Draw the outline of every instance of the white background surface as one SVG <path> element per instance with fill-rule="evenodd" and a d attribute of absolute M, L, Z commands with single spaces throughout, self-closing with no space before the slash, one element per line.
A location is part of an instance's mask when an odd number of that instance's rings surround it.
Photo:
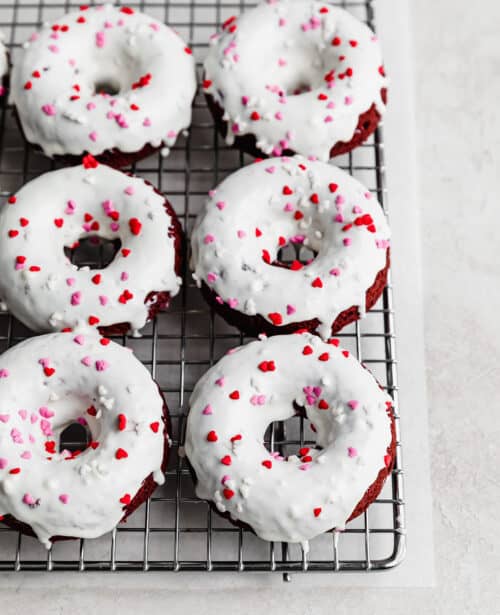
<path fill-rule="evenodd" d="M 413 0 L 410 13 L 408 0 L 378 0 L 379 25 L 392 81 L 390 110 L 386 122 L 386 132 L 391 218 L 395 236 L 393 274 L 395 278 L 399 364 L 409 523 L 409 553 L 405 564 L 395 571 L 376 575 L 294 577 L 292 584 L 282 584 L 279 576 L 266 575 L 251 579 L 244 575 L 91 575 L 5 575 L 0 580 L 0 615 L 25 612 L 86 614 L 116 611 L 123 615 L 139 611 L 153 615 L 174 610 L 199 613 L 234 612 L 314 615 L 323 613 L 418 614 L 491 614 L 499 612 L 499 475 L 498 468 L 500 356 L 500 327 L 496 314 L 500 311 L 498 198 L 496 187 L 500 125 L 498 114 L 500 59 L 500 3 L 496 0 Z M 427 463 L 425 379 L 429 401 L 433 512 L 431 518 Z M 426 378 L 422 369 L 425 350 Z M 369 583 L 388 587 L 367 588 Z M 419 263 L 423 262 L 423 287 Z M 433 575 L 433 550 L 437 566 Z"/>

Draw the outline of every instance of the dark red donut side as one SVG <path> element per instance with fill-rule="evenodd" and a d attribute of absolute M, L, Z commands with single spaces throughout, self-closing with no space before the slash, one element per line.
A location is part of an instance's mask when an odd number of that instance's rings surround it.
<path fill-rule="evenodd" d="M 362 113 L 359 117 L 358 123 L 353 136 L 349 142 L 338 142 L 332 145 L 330 152 L 330 158 L 347 153 L 365 142 L 376 129 L 381 119 L 381 115 L 377 109 L 374 103 L 366 112 Z M 256 146 L 256 139 L 253 134 L 249 133 L 243 135 L 235 136 L 233 147 L 253 156 L 261 158 L 269 157 Z M 217 129 L 224 139 L 227 134 L 228 124 L 223 118 L 224 110 L 214 98 L 212 95 L 205 93 L 207 104 L 212 114 Z M 387 104 L 387 88 L 381 89 L 381 97 L 384 103 Z M 292 156 L 296 154 L 295 150 L 287 149 L 281 153 L 285 156 Z"/>
<path fill-rule="evenodd" d="M 272 324 L 261 315 L 250 316 L 230 307 L 225 303 L 221 304 L 216 300 L 217 294 L 202 281 L 201 291 L 208 304 L 229 324 L 236 327 L 246 335 L 256 337 L 263 333 L 268 336 L 293 333 L 298 330 L 307 330 L 314 333 L 321 322 L 316 318 L 280 326 Z M 366 310 L 371 309 L 379 299 L 387 283 L 387 276 L 390 265 L 390 248 L 386 249 L 386 266 L 378 272 L 373 283 L 366 291 Z M 339 314 L 332 324 L 332 335 L 338 332 L 344 327 L 360 318 L 358 306 L 352 306 Z"/>
<path fill-rule="evenodd" d="M 129 504 L 123 507 L 124 514 L 120 521 L 122 523 L 151 496 L 157 487 L 157 485 L 151 472 L 144 480 L 138 491 L 132 498 Z M 169 413 L 167 404 L 164 396 L 158 385 L 158 391 L 163 401 L 163 409 L 162 416 L 164 443 L 163 458 L 161 466 L 162 472 L 166 472 L 170 448 L 168 439 L 169 427 Z M 5 515 L 0 521 L 12 529 L 20 532 L 24 535 L 36 538 L 36 535 L 28 524 L 19 521 L 14 517 L 10 515 Z M 58 536 L 51 537 L 51 542 L 55 542 L 78 539 L 78 537 Z"/>

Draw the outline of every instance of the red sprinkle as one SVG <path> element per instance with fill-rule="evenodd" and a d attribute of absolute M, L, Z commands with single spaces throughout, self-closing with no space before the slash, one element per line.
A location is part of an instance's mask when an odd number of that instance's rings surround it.
<path fill-rule="evenodd" d="M 253 111 L 250 116 L 251 120 L 256 121 L 260 120 L 260 115 L 257 111 Z"/>
<path fill-rule="evenodd" d="M 231 442 L 234 442 L 242 440 L 242 436 L 241 434 L 237 434 L 233 436 L 230 439 Z"/>
<path fill-rule="evenodd" d="M 185 53 L 189 54 L 187 55 L 192 55 L 193 52 L 192 51 L 189 47 L 186 46 L 184 49 Z"/>
<path fill-rule="evenodd" d="M 329 404 L 323 399 L 321 399 L 318 405 L 319 409 L 323 410 L 327 410 L 329 408 Z"/>
<path fill-rule="evenodd" d="M 131 218 L 129 221 L 129 227 L 132 234 L 136 236 L 140 234 L 142 227 L 142 225 L 140 221 L 136 218 Z"/>
<path fill-rule="evenodd" d="M 109 339 L 104 337 L 100 339 L 100 344 L 103 346 L 107 346 L 112 341 Z"/>
<path fill-rule="evenodd" d="M 341 39 L 337 36 L 333 38 L 331 42 L 332 46 L 339 46 L 341 43 Z"/>
<path fill-rule="evenodd" d="M 329 353 L 325 352 L 320 355 L 319 354 L 318 360 L 322 361 L 324 362 L 329 360 Z"/>
<path fill-rule="evenodd" d="M 26 90 L 30 90 L 32 87 L 32 83 L 31 81 L 27 81 L 24 85 L 24 89 Z"/>
<path fill-rule="evenodd" d="M 64 224 L 64 220 L 61 218 L 56 218 L 58 219 L 54 219 L 54 223 L 57 228 L 62 228 L 62 227 Z"/>
<path fill-rule="evenodd" d="M 226 455 L 220 460 L 222 464 L 227 466 L 231 465 L 232 461 L 231 457 L 228 455 Z"/>
<path fill-rule="evenodd" d="M 159 421 L 155 421 L 157 422 L 153 422 L 150 424 L 150 428 L 154 433 L 158 433 L 160 424 Z"/>
<path fill-rule="evenodd" d="M 345 358 L 349 357 L 349 351 L 345 350 L 344 351 L 343 349 L 342 354 Z"/>
<path fill-rule="evenodd" d="M 322 288 L 323 286 L 322 280 L 318 277 L 312 281 L 311 286 L 315 288 Z"/>
<path fill-rule="evenodd" d="M 99 285 L 101 282 L 102 277 L 101 274 L 95 274 L 91 279 L 92 281 L 95 285 Z"/>
<path fill-rule="evenodd" d="M 299 260 L 295 260 L 291 263 L 290 268 L 291 270 L 296 271 L 297 271 L 303 268 L 303 264 L 298 261 Z"/>
<path fill-rule="evenodd" d="M 128 7 L 125 6 L 125 7 L 120 8 L 120 11 L 125 14 L 131 15 L 134 14 L 134 10 L 132 8 Z"/>
<path fill-rule="evenodd" d="M 314 516 L 317 517 L 321 514 L 322 510 L 322 508 L 321 507 L 317 507 L 313 509 Z"/>
<path fill-rule="evenodd" d="M 55 373 L 55 369 L 50 367 L 44 367 L 44 372 L 45 376 L 50 377 Z"/>
<path fill-rule="evenodd" d="M 118 448 L 115 453 L 115 456 L 117 460 L 120 460 L 128 457 L 128 455 L 127 451 L 122 448 Z"/>
<path fill-rule="evenodd" d="M 293 194 L 293 191 L 289 186 L 285 185 L 282 190 L 283 195 L 289 195 Z"/>
<path fill-rule="evenodd" d="M 127 493 L 122 497 L 121 497 L 119 501 L 126 506 L 128 506 L 131 502 L 131 495 Z"/>
<path fill-rule="evenodd" d="M 8 203 L 11 204 L 15 204 L 17 200 L 17 197 L 15 195 L 11 195 L 8 199 Z"/>
<path fill-rule="evenodd" d="M 207 89 L 212 85 L 212 81 L 208 79 L 205 79 L 202 84 L 203 89 Z"/>
<path fill-rule="evenodd" d="M 14 474 L 19 474 L 21 471 L 21 469 L 16 467 L 16 468 L 11 469 L 9 472 L 9 474 L 16 475 Z"/>
<path fill-rule="evenodd" d="M 119 431 L 123 431 L 126 429 L 127 423 L 127 419 L 125 415 L 123 414 L 119 414 L 118 417 L 118 427 Z"/>
<path fill-rule="evenodd" d="M 21 226 L 24 227 L 25 227 L 29 224 L 29 220 L 23 217 L 21 217 L 19 221 Z"/>
<path fill-rule="evenodd" d="M 207 439 L 208 442 L 216 442 L 218 439 L 218 437 L 215 431 L 213 430 L 211 430 L 207 435 L 206 439 Z"/>
<path fill-rule="evenodd" d="M 330 183 L 329 186 L 329 188 L 330 192 L 335 193 L 338 188 L 338 184 L 334 183 Z"/>
<path fill-rule="evenodd" d="M 319 204 L 319 197 L 317 193 L 313 193 L 310 198 L 310 201 L 314 204 Z"/>
<path fill-rule="evenodd" d="M 276 367 L 274 361 L 264 361 L 260 363 L 259 362 L 258 367 L 259 369 L 264 372 L 271 371 L 275 371 Z"/>
<path fill-rule="evenodd" d="M 234 400 L 238 400 L 240 397 L 239 391 L 237 390 L 235 390 L 229 394 L 230 399 Z"/>
<path fill-rule="evenodd" d="M 91 154 L 87 154 L 87 155 L 83 157 L 82 162 L 85 169 L 93 168 L 97 167 L 99 163 L 97 161 Z"/>
<path fill-rule="evenodd" d="M 230 499 L 235 495 L 235 492 L 232 490 L 228 488 L 226 488 L 223 490 L 223 494 L 225 498 L 229 500 Z"/>
<path fill-rule="evenodd" d="M 264 460 L 261 465 L 267 468 L 267 469 L 271 469 L 272 467 L 272 461 L 270 460 Z"/>
<path fill-rule="evenodd" d="M 269 313 L 268 316 L 272 323 L 277 326 L 282 324 L 283 320 L 282 316 L 280 313 L 274 312 L 273 313 Z"/>
<path fill-rule="evenodd" d="M 262 252 L 262 259 L 265 263 L 269 264 L 271 263 L 271 259 L 270 254 L 267 250 L 263 249 Z"/>
<path fill-rule="evenodd" d="M 19 231 L 14 229 L 8 231 L 8 236 L 11 238 L 13 238 L 19 235 Z"/>
<path fill-rule="evenodd" d="M 92 315 L 88 317 L 88 323 L 92 326 L 97 324 L 100 322 L 98 318 Z"/>
<path fill-rule="evenodd" d="M 313 349 L 311 346 L 307 345 L 303 348 L 302 353 L 304 355 L 309 355 L 313 353 Z"/>

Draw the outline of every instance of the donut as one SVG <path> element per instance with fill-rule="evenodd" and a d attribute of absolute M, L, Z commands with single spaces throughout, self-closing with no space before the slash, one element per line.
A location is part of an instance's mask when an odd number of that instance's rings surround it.
<path fill-rule="evenodd" d="M 290 155 L 296 153 L 326 161 L 331 157 L 348 152 L 366 140 L 374 131 L 385 109 L 387 85 L 380 46 L 374 33 L 350 13 L 338 7 L 310 0 L 272 0 L 225 21 L 221 32 L 212 38 L 212 46 L 205 61 L 203 87 L 216 122 L 227 142 L 253 155 Z"/>
<path fill-rule="evenodd" d="M 211 193 L 195 224 L 191 239 L 191 264 L 194 279 L 208 301 L 220 315 L 249 335 L 288 333 L 305 328 L 326 338 L 360 317 L 375 304 L 385 287 L 389 262 L 389 228 L 382 209 L 376 199 L 362 184 L 343 171 L 329 164 L 296 156 L 292 158 L 274 158 L 252 164 L 237 171 L 228 177 Z M 281 262 L 280 250 L 290 247 L 305 247 L 317 254 L 315 259 L 305 264 L 296 259 L 288 263 Z"/>
<path fill-rule="evenodd" d="M 63 156 L 68 162 L 88 152 L 114 167 L 125 166 L 161 148 L 164 155 L 175 142 L 179 133 L 191 124 L 191 105 L 196 89 L 195 67 L 191 50 L 175 32 L 164 24 L 131 8 L 103 5 L 92 7 L 81 7 L 80 11 L 67 14 L 33 34 L 16 60 L 12 72 L 11 94 L 26 141 L 40 147 L 48 157 Z"/>
<path fill-rule="evenodd" d="M 44 174 L 26 184 L 18 193 L 10 197 L 0 213 L 0 295 L 9 310 L 32 331 L 45 332 L 85 326 L 98 326 L 103 333 L 123 333 L 131 329 L 136 332 L 178 293 L 180 285 L 180 253 L 181 229 L 175 214 L 166 198 L 141 178 L 131 176 L 96 162 L 90 155 L 79 166 L 61 169 Z M 106 242 L 117 251 L 109 265 L 96 269 L 71 263 L 70 257 L 77 252 L 85 242 L 88 248 L 93 241 Z"/>
<path fill-rule="evenodd" d="M 378 495 L 392 467 L 396 442 L 391 398 L 381 389 L 371 374 L 346 350 L 342 350 L 334 338 L 330 345 L 316 336 L 305 333 L 257 340 L 238 348 L 223 358 L 202 377 L 191 396 L 184 450 L 196 477 L 196 495 L 202 499 L 211 501 L 218 511 L 238 523 L 249 527 L 264 540 L 303 543 L 328 530 L 344 528 L 346 521 L 362 513 Z M 311 432 L 316 444 L 298 445 L 295 453 L 285 456 L 268 450 L 263 442 L 266 430 L 273 421 L 285 421 L 301 410 L 314 428 Z"/>
<path fill-rule="evenodd" d="M 53 538 L 96 538 L 111 530 L 141 504 L 164 479 L 167 449 L 167 409 L 163 398 L 147 369 L 136 359 L 131 351 L 92 332 L 53 333 L 29 339 L 8 350 L 0 358 L 0 514 L 7 525 L 37 537 L 49 549 Z M 67 427 L 75 424 L 84 425 L 88 435 L 88 447 L 80 451 L 60 450 L 61 436 Z"/>

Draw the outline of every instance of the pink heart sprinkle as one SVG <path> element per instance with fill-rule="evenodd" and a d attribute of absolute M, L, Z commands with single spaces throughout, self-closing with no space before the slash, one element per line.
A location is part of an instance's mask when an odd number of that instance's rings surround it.
<path fill-rule="evenodd" d="M 74 342 L 79 345 L 83 345 L 85 340 L 84 336 L 80 334 L 74 337 Z"/>
<path fill-rule="evenodd" d="M 54 116 L 56 113 L 56 107 L 52 104 L 45 104 L 47 105 L 43 105 L 41 109 L 47 116 Z"/>
<path fill-rule="evenodd" d="M 9 377 L 9 371 L 7 369 L 3 368 L 1 369 L 0 370 L 0 378 L 5 378 Z"/>
<path fill-rule="evenodd" d="M 206 405 L 202 412 L 203 415 L 209 415 L 213 414 L 213 410 L 210 404 Z"/>
<path fill-rule="evenodd" d="M 40 358 L 38 361 L 38 363 L 44 367 L 48 367 L 50 362 L 51 361 L 47 358 Z"/>
<path fill-rule="evenodd" d="M 282 112 L 278 111 L 279 112 L 276 112 L 274 116 L 276 120 L 281 120 L 283 119 L 283 115 Z"/>
<path fill-rule="evenodd" d="M 27 411 L 28 410 L 22 409 L 18 411 L 18 415 L 20 416 L 23 421 L 27 419 L 27 415 L 28 415 Z"/>
<path fill-rule="evenodd" d="M 228 303 L 229 307 L 233 309 L 237 307 L 239 302 L 238 303 L 238 299 L 234 298 L 230 298 L 228 301 Z"/>
<path fill-rule="evenodd" d="M 227 204 L 223 201 L 219 201 L 216 203 L 216 207 L 220 210 L 222 211 L 226 205 Z"/>
<path fill-rule="evenodd" d="M 121 225 L 117 222 L 113 222 L 110 224 L 110 228 L 113 232 L 117 232 L 119 230 L 120 226 Z"/>
<path fill-rule="evenodd" d="M 274 166 L 270 166 L 272 167 L 268 167 L 264 170 L 268 173 L 272 174 L 276 171 L 276 167 Z"/>
<path fill-rule="evenodd" d="M 5 458 L 0 458 L 0 470 L 5 469 L 8 465 L 8 460 Z"/>
<path fill-rule="evenodd" d="M 289 212 L 293 211 L 294 209 L 294 207 L 292 203 L 286 203 L 285 208 L 284 206 L 284 211 Z"/>
<path fill-rule="evenodd" d="M 98 133 L 95 131 L 91 131 L 93 132 L 89 133 L 89 138 L 91 141 L 96 142 L 98 138 Z"/>
<path fill-rule="evenodd" d="M 38 420 L 38 416 L 34 413 L 32 413 L 30 417 L 30 420 L 31 424 L 35 424 Z"/>
<path fill-rule="evenodd" d="M 129 275 L 126 271 L 122 272 L 120 277 L 121 281 L 127 281 L 129 279 Z"/>
<path fill-rule="evenodd" d="M 86 104 L 86 109 L 90 111 L 96 108 L 96 107 L 95 103 L 91 102 L 90 102 Z"/>
<path fill-rule="evenodd" d="M 292 305 L 287 305 L 286 308 L 287 315 L 290 315 L 296 312 L 296 308 Z"/>
<path fill-rule="evenodd" d="M 26 493 L 25 495 L 24 493 L 23 500 L 22 498 L 23 503 L 29 506 L 34 505 L 36 501 L 35 500 L 30 494 Z"/>
<path fill-rule="evenodd" d="M 341 273 L 339 268 L 332 268 L 329 273 L 334 276 L 339 276 L 340 274 Z"/>
<path fill-rule="evenodd" d="M 22 458 L 28 460 L 32 458 L 32 455 L 30 451 L 25 451 L 19 456 Z"/>
<path fill-rule="evenodd" d="M 215 239 L 213 235 L 209 234 L 207 234 L 204 238 L 204 242 L 205 244 L 209 244 L 213 242 Z"/>
<path fill-rule="evenodd" d="M 324 119 L 324 123 L 331 123 L 333 121 L 333 117 L 331 115 L 327 115 Z"/>
<path fill-rule="evenodd" d="M 81 358 L 81 363 L 86 366 L 90 366 L 92 362 L 91 358 L 88 356 Z"/>
<path fill-rule="evenodd" d="M 354 410 L 358 407 L 359 403 L 357 400 L 352 400 L 348 401 L 348 406 L 353 410 Z"/>
<path fill-rule="evenodd" d="M 238 230 L 237 233 L 238 238 L 242 239 L 242 238 L 246 237 L 246 232 L 242 230 Z"/>
<path fill-rule="evenodd" d="M 105 306 L 108 302 L 108 297 L 106 296 L 101 296 L 103 295 L 99 296 L 99 301 L 102 306 Z"/>
<path fill-rule="evenodd" d="M 351 105 L 353 102 L 353 98 L 350 96 L 346 96 L 344 99 L 345 106 L 346 105 Z"/>
<path fill-rule="evenodd" d="M 143 121 L 143 126 L 147 127 L 151 126 L 151 122 L 150 118 L 146 117 Z"/>
<path fill-rule="evenodd" d="M 219 377 L 215 382 L 216 385 L 221 387 L 224 386 L 225 380 L 225 378 L 223 377 Z"/>
<path fill-rule="evenodd" d="M 230 476 L 228 475 L 223 475 L 223 477 L 221 479 L 221 484 L 223 484 L 223 485 L 228 481 L 230 480 Z"/>
<path fill-rule="evenodd" d="M 217 274 L 212 272 L 209 272 L 207 275 L 207 282 L 212 283 L 214 283 L 217 279 Z"/>
<path fill-rule="evenodd" d="M 334 218 L 334 221 L 337 222 L 342 223 L 344 220 L 344 218 L 342 214 L 338 213 Z"/>
<path fill-rule="evenodd" d="M 64 504 L 67 504 L 69 500 L 69 496 L 66 494 L 62 494 L 59 496 L 59 500 Z"/>
<path fill-rule="evenodd" d="M 358 454 L 357 449 L 353 447 L 348 447 L 348 456 L 351 458 L 353 458 L 357 456 Z"/>
<path fill-rule="evenodd" d="M 104 371 L 109 368 L 109 364 L 107 361 L 103 360 L 99 360 L 95 362 L 95 366 L 96 370 L 100 372 Z"/>
<path fill-rule="evenodd" d="M 357 214 L 361 214 L 363 211 L 361 207 L 357 205 L 356 204 L 353 208 L 353 213 Z"/>
<path fill-rule="evenodd" d="M 352 239 L 348 237 L 347 237 L 343 239 L 343 245 L 347 247 L 351 245 L 352 243 Z"/>
<path fill-rule="evenodd" d="M 133 186 L 127 186 L 129 187 L 125 188 L 124 193 L 128 195 L 133 195 L 135 191 L 135 190 Z"/>
<path fill-rule="evenodd" d="M 81 297 L 82 295 L 80 291 L 76 291 L 78 292 L 73 293 L 71 297 L 71 305 L 74 306 L 80 305 L 81 301 Z"/>
<path fill-rule="evenodd" d="M 54 412 L 50 410 L 46 407 L 40 407 L 39 410 L 39 414 L 44 418 L 49 419 L 53 417 L 54 416 Z"/>
<path fill-rule="evenodd" d="M 171 139 L 175 139 L 177 135 L 177 132 L 173 130 L 169 130 L 167 134 L 167 138 Z"/>
<path fill-rule="evenodd" d="M 65 210 L 65 213 L 68 215 L 72 215 L 76 209 L 76 203 L 72 200 L 68 200 L 67 202 L 67 206 Z"/>

